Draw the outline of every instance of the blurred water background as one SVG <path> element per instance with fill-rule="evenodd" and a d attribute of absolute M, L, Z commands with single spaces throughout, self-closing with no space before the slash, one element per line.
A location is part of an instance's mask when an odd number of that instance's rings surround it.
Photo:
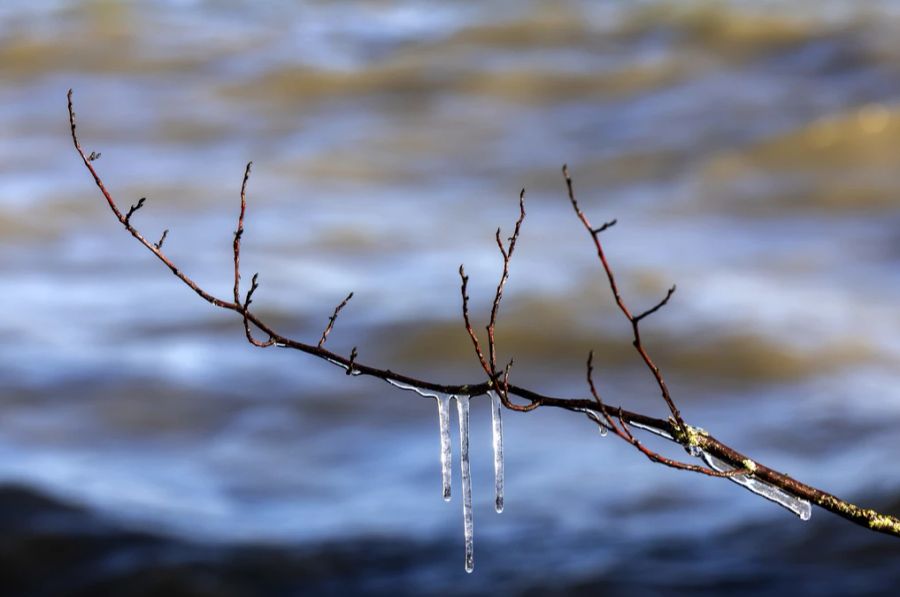
<path fill-rule="evenodd" d="M 64 92 L 74 86 L 81 139 L 122 207 L 149 197 L 134 221 L 153 239 L 168 227 L 167 253 L 206 288 L 227 299 L 231 284 L 231 246 L 243 165 L 254 159 L 243 259 L 245 274 L 260 271 L 259 312 L 282 332 L 315 342 L 336 302 L 356 291 L 328 343 L 344 352 L 358 345 L 361 361 L 448 383 L 477 382 L 480 373 L 460 320 L 457 265 L 467 264 L 476 319 L 483 322 L 500 266 L 492 232 L 515 221 L 518 189 L 528 188 L 528 213 L 497 332 L 502 359 L 515 356 L 514 382 L 559 396 L 585 396 L 583 361 L 590 347 L 598 352 L 598 381 L 608 401 L 664 417 L 665 409 L 630 345 L 629 327 L 614 309 L 590 243 L 567 203 L 559 167 L 568 161 L 585 210 L 597 222 L 619 218 L 604 238 L 630 303 L 650 306 L 676 281 L 679 289 L 670 306 L 646 322 L 646 339 L 687 419 L 759 460 L 858 503 L 900 514 L 900 35 L 898 2 L 429 2 L 4 1 L 0 6 L 0 457 L 0 586 L 4 594 L 267 595 L 296 594 L 706 594 L 792 591 L 797 594 L 892 594 L 900 583 L 900 542 L 850 525 L 819 509 L 807 523 L 729 483 L 663 469 L 568 412 L 506 415 L 507 509 L 493 513 L 489 410 L 483 398 L 472 403 L 476 570 L 464 574 L 458 477 L 452 503 L 441 501 L 435 404 L 292 352 L 250 348 L 237 318 L 201 301 L 136 244 L 113 219 L 70 145 Z"/>

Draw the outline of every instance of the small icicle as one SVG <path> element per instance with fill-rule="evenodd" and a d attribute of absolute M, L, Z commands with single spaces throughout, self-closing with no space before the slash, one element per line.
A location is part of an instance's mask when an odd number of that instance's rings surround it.
<path fill-rule="evenodd" d="M 606 423 L 602 421 L 598 415 L 594 411 L 587 409 L 579 409 L 581 408 L 575 410 L 583 413 L 590 419 L 598 425 L 599 435 L 602 437 L 606 437 L 609 430 Z"/>
<path fill-rule="evenodd" d="M 457 397 L 436 393 L 414 386 L 395 381 L 391 379 L 384 380 L 393 386 L 406 391 L 412 391 L 421 396 L 435 399 L 438 406 L 441 451 L 440 455 L 442 475 L 442 496 L 445 501 L 451 501 L 451 443 L 449 427 L 449 405 L 451 398 Z M 343 364 L 329 359 L 333 363 L 343 366 Z"/>
<path fill-rule="evenodd" d="M 736 475 L 728 478 L 752 492 L 789 510 L 798 516 L 802 521 L 810 520 L 812 511 L 810 502 L 789 493 L 757 478 L 745 475 Z M 721 472 L 732 471 L 735 467 L 705 451 L 701 451 L 701 456 L 708 466 L 714 470 Z"/>
<path fill-rule="evenodd" d="M 440 456 L 442 475 L 442 496 L 445 501 L 450 501 L 451 497 L 451 442 L 449 426 L 449 412 L 451 396 L 442 395 L 436 397 L 438 408 L 440 431 L 440 439 L 441 449 Z"/>
<path fill-rule="evenodd" d="M 501 413 L 501 405 L 499 397 L 495 392 L 489 390 L 488 394 L 491 400 L 492 412 L 492 430 L 494 461 L 495 487 L 495 508 L 497 513 L 501 513 L 504 508 L 504 468 L 503 445 L 503 433 Z"/>
<path fill-rule="evenodd" d="M 460 455 L 463 498 L 464 531 L 465 551 L 465 571 L 471 573 L 474 569 L 473 520 L 470 467 L 469 458 L 469 396 L 455 396 L 458 412 L 458 420 L 460 436 Z"/>

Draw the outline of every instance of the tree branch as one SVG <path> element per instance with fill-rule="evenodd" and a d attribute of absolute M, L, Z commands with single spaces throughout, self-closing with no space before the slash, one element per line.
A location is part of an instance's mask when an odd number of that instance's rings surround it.
<path fill-rule="evenodd" d="M 524 192 L 520 195 L 520 214 L 511 237 L 505 246 L 498 229 L 496 240 L 503 259 L 503 270 L 494 296 L 488 327 L 488 357 L 484 353 L 470 320 L 467 291 L 468 277 L 460 266 L 463 321 L 487 380 L 466 384 L 446 384 L 423 380 L 357 362 L 358 352 L 355 346 L 348 358 L 325 349 L 324 344 L 338 314 L 349 300 L 350 295 L 335 309 L 318 344 L 305 343 L 281 335 L 250 310 L 253 295 L 258 288 L 258 275 L 254 275 L 244 301 L 240 302 L 240 244 L 246 207 L 246 187 L 250 171 L 250 163 L 245 171 L 241 192 L 241 208 L 234 240 L 234 277 L 233 302 L 218 298 L 202 288 L 163 253 L 162 246 L 166 233 L 158 243 L 151 243 L 131 222 L 131 217 L 144 203 L 143 199 L 123 214 L 93 165 L 99 153 L 86 154 L 78 139 L 71 90 L 68 91 L 68 109 L 72 141 L 87 170 L 116 218 L 126 231 L 166 266 L 174 276 L 204 300 L 216 307 L 235 312 L 241 316 L 248 341 L 258 347 L 276 346 L 294 349 L 342 367 L 350 375 L 368 375 L 401 387 L 472 397 L 496 390 L 509 410 L 526 411 L 541 407 L 553 407 L 586 414 L 596 423 L 629 443 L 653 462 L 679 469 L 716 477 L 752 477 L 874 531 L 900 537 L 900 519 L 855 505 L 750 459 L 699 428 L 692 427 L 685 422 L 671 397 L 662 375 L 642 344 L 639 329 L 640 321 L 666 305 L 674 292 L 674 286 L 657 305 L 637 316 L 633 315 L 623 300 L 599 239 L 599 234 L 615 224 L 615 219 L 595 229 L 578 206 L 567 167 L 563 168 L 569 199 L 577 215 L 592 238 L 615 301 L 632 326 L 635 348 L 654 377 L 672 417 L 665 420 L 605 404 L 594 383 L 592 354 L 587 361 L 587 380 L 592 398 L 563 398 L 542 394 L 508 383 L 512 360 L 501 373 L 497 370 L 494 332 L 504 287 L 509 276 L 509 266 L 525 215 Z M 649 449 L 633 435 L 632 428 L 648 431 L 677 443 L 690 453 L 711 455 L 735 469 L 722 471 L 669 459 Z M 526 406 L 513 405 L 508 396 L 516 396 L 528 402 Z M 267 341 L 255 340 L 253 328 L 267 336 Z"/>
<path fill-rule="evenodd" d="M 598 257 L 606 274 L 610 288 L 616 303 L 621 311 L 630 322 L 633 333 L 633 345 L 652 374 L 661 392 L 662 397 L 669 409 L 677 426 L 683 433 L 687 428 L 679 410 L 672 399 L 666 383 L 661 373 L 642 344 L 639 326 L 641 319 L 655 312 L 666 304 L 671 297 L 675 290 L 674 285 L 660 304 L 635 317 L 625 303 L 620 293 L 613 271 L 606 258 L 600 239 L 600 233 L 607 229 L 610 225 L 605 224 L 599 228 L 593 228 L 585 214 L 579 207 L 575 195 L 572 181 L 567 166 L 563 165 L 562 171 L 564 176 L 571 205 L 587 231 L 591 236 L 595 246 Z"/>

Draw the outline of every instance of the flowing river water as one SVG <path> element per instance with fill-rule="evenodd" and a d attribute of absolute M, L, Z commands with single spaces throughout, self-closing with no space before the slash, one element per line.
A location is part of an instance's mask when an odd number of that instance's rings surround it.
<path fill-rule="evenodd" d="M 280 331 L 315 344 L 334 306 L 353 290 L 327 345 L 370 364 L 446 383 L 478 382 L 480 369 L 461 322 L 458 267 L 465 262 L 478 330 L 484 326 L 502 263 L 492 236 L 497 226 L 510 233 L 524 186 L 528 211 L 497 328 L 500 359 L 514 357 L 513 382 L 559 396 L 585 396 L 584 358 L 594 348 L 597 381 L 608 402 L 662 417 L 667 411 L 631 346 L 630 329 L 613 304 L 590 241 L 569 206 L 559 167 L 568 162 L 583 208 L 596 223 L 618 218 L 603 237 L 628 302 L 639 312 L 679 285 L 671 303 L 643 323 L 646 346 L 657 359 L 687 420 L 764 463 L 860 504 L 900 515 L 900 2 L 384 2 L 4 1 L 0 7 L 0 467 L 1 582 L 12 590 L 91 594 L 101 589 L 214 594 L 681 594 L 747 593 L 890 594 L 900 583 L 900 542 L 851 525 L 819 509 L 807 523 L 728 482 L 664 469 L 572 412 L 504 413 L 505 511 L 495 514 L 491 408 L 486 396 L 471 400 L 470 442 L 476 567 L 464 572 L 458 436 L 453 432 L 453 501 L 441 500 L 440 436 L 435 402 L 292 352 L 248 346 L 238 317 L 205 304 L 130 238 L 113 219 L 70 144 L 65 94 L 74 87 L 81 141 L 123 209 L 147 196 L 134 221 L 152 239 L 169 229 L 165 250 L 200 285 L 227 299 L 232 285 L 231 247 L 244 164 L 253 159 L 242 260 L 245 280 L 260 271 L 255 307 Z"/>

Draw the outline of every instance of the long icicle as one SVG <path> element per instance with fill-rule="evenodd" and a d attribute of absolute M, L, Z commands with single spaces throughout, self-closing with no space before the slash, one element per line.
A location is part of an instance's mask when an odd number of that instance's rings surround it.
<path fill-rule="evenodd" d="M 460 436 L 460 455 L 463 498 L 464 531 L 465 551 L 465 571 L 471 573 L 474 569 L 473 520 L 471 482 L 469 455 L 469 398 L 465 396 L 455 396 L 458 410 L 458 420 Z"/>
<path fill-rule="evenodd" d="M 449 426 L 450 413 L 449 412 L 451 396 L 441 395 L 436 397 L 438 408 L 440 431 L 440 441 L 441 449 L 440 456 L 442 475 L 442 496 L 445 501 L 450 501 L 451 497 L 451 442 Z"/>
<path fill-rule="evenodd" d="M 498 396 L 494 391 L 489 391 L 488 394 L 491 400 L 492 416 L 492 431 L 495 481 L 495 508 L 498 513 L 502 512 L 504 508 L 504 466 L 503 443 L 503 432 L 501 412 L 501 404 Z"/>

